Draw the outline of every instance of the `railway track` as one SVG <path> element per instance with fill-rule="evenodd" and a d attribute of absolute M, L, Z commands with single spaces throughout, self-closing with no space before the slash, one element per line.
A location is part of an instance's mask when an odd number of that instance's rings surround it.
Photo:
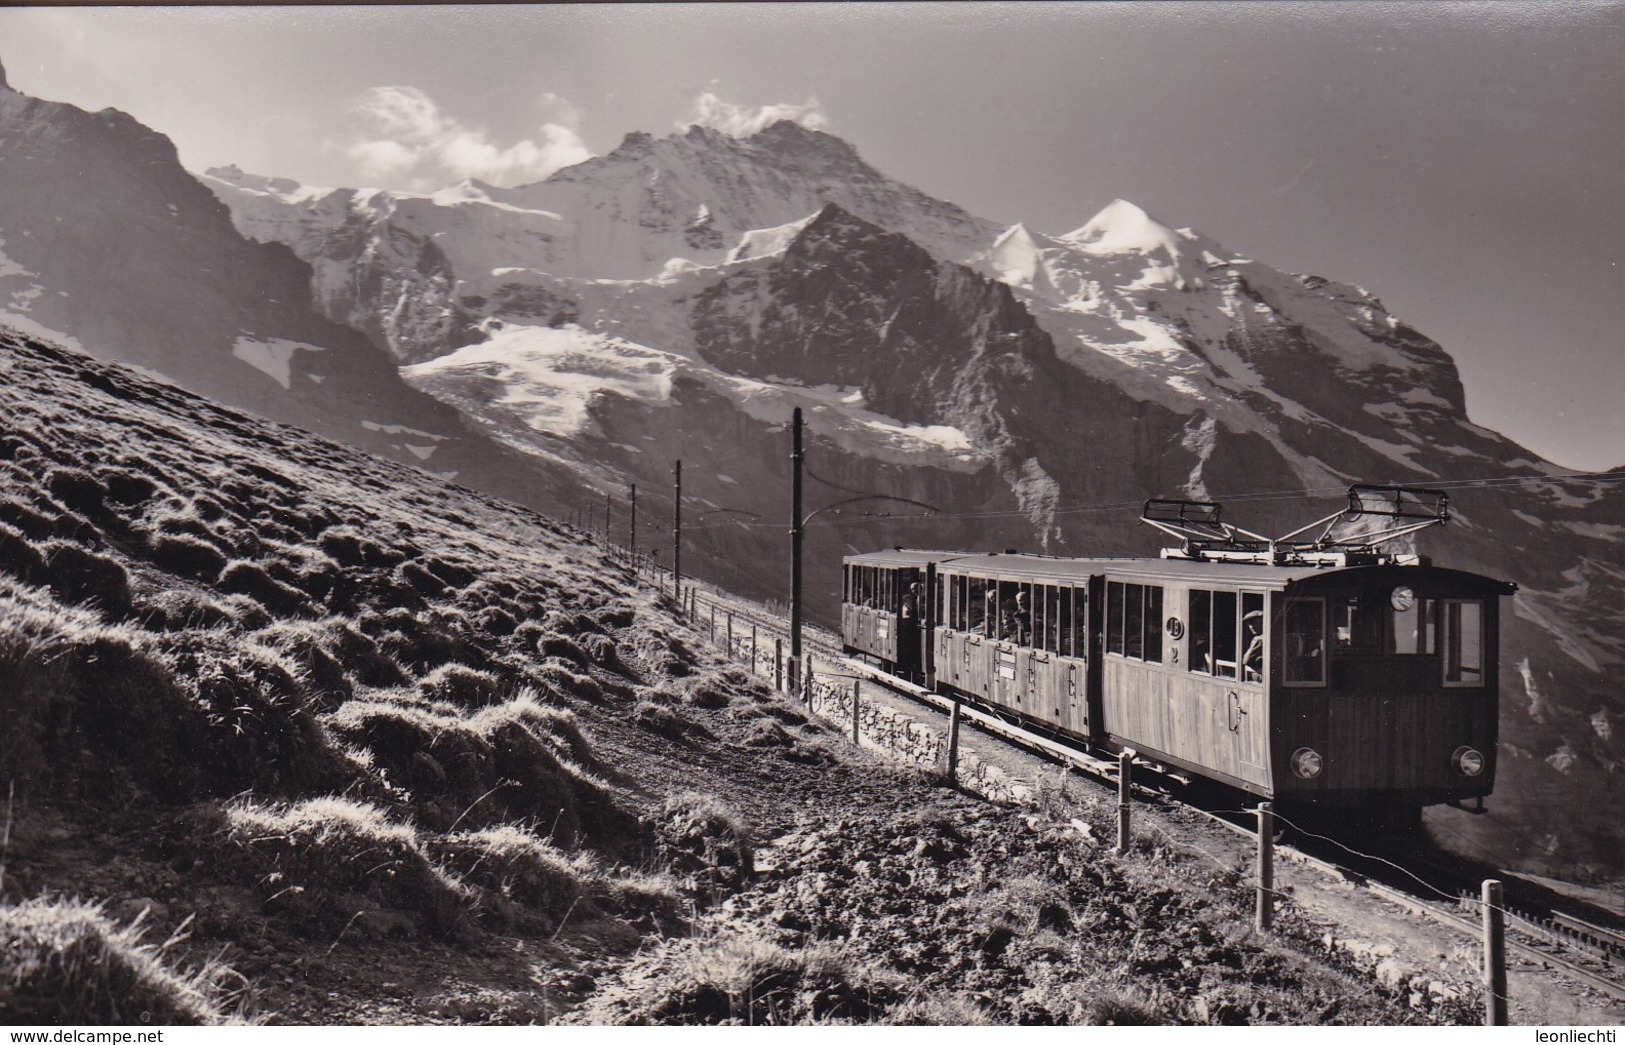
<path fill-rule="evenodd" d="M 1476 940 L 1481 935 L 1479 881 L 1443 864 L 1405 854 L 1364 854 L 1329 838 L 1309 845 L 1276 845 L 1277 856 L 1337 879 L 1355 882 L 1383 899 Z M 1549 891 L 1518 876 L 1488 869 L 1474 869 L 1504 882 L 1509 953 L 1556 971 L 1602 993 L 1625 1002 L 1625 933 L 1537 899 Z M 1115 788 L 1117 764 L 1011 722 L 961 704 L 961 715 L 987 734 L 1048 759 L 1065 762 Z M 860 675 L 903 698 L 945 713 L 953 701 L 886 675 L 871 666 L 849 659 L 833 635 L 809 626 L 803 630 L 803 648 L 837 673 Z M 703 588 L 695 593 L 696 624 L 732 617 L 737 643 L 741 624 L 774 635 L 788 634 L 785 620 L 760 607 Z M 1250 813 L 1237 811 L 1226 814 L 1176 799 L 1168 789 L 1138 788 L 1147 798 L 1174 802 L 1247 839 L 1257 837 Z M 1327 856 L 1334 847 L 1350 855 Z"/>

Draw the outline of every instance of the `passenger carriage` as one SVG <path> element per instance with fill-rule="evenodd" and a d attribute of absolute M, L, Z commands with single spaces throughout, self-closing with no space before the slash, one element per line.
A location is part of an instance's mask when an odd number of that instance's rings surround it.
<path fill-rule="evenodd" d="M 1143 518 L 1185 542 L 1159 559 L 1063 559 L 1011 553 L 974 555 L 903 550 L 848 557 L 843 629 L 848 647 L 903 675 L 1046 729 L 1062 732 L 1103 753 L 1132 748 L 1148 759 L 1276 801 L 1404 812 L 1432 804 L 1480 800 L 1493 790 L 1497 744 L 1499 600 L 1516 586 L 1378 550 L 1378 544 L 1449 517 L 1442 493 L 1356 486 L 1348 510 L 1326 520 L 1328 532 L 1312 542 L 1271 541 L 1220 523 L 1218 505 L 1151 501 Z M 906 621 L 898 594 L 915 584 L 931 596 Z M 1332 539 L 1332 528 L 1376 516 L 1379 528 Z M 874 608 L 851 601 L 875 592 Z"/>

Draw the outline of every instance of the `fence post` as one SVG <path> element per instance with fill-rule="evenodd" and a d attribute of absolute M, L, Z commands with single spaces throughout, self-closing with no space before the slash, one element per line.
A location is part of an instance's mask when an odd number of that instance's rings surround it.
<path fill-rule="evenodd" d="M 734 642 L 733 616 L 730 610 L 727 615 L 726 629 L 727 647 L 727 659 L 731 661 L 735 657 Z"/>
<path fill-rule="evenodd" d="M 955 694 L 950 713 L 947 764 L 947 778 L 952 785 L 957 783 L 958 754 L 961 712 L 961 703 L 959 697 Z"/>
<path fill-rule="evenodd" d="M 1257 891 L 1255 927 L 1259 932 L 1268 932 L 1273 925 L 1274 902 L 1274 870 L 1273 851 L 1274 817 L 1272 802 L 1261 802 L 1257 809 Z"/>
<path fill-rule="evenodd" d="M 1131 823 L 1133 762 L 1136 754 L 1133 748 L 1124 748 L 1119 756 L 1118 803 L 1118 833 L 1116 851 L 1120 855 L 1128 853 L 1131 843 Z"/>
<path fill-rule="evenodd" d="M 812 656 L 809 652 L 805 657 L 805 668 L 803 679 L 805 705 L 810 714 L 813 706 L 813 661 Z"/>
<path fill-rule="evenodd" d="M 1492 879 L 1482 882 L 1483 930 L 1485 1001 L 1485 1026 L 1505 1026 L 1508 1022 L 1508 997 L 1505 940 L 1503 886 L 1502 881 Z"/>
<path fill-rule="evenodd" d="M 784 688 L 783 655 L 783 640 L 775 637 L 774 644 L 774 683 L 776 692 L 783 692 Z"/>
<path fill-rule="evenodd" d="M 759 671 L 758 660 L 757 626 L 754 622 L 751 626 L 750 651 L 750 670 L 754 673 Z"/>
<path fill-rule="evenodd" d="M 860 694 L 861 680 L 855 678 L 853 682 L 852 705 L 852 720 L 851 724 L 853 745 L 860 745 L 861 730 L 860 707 Z"/>

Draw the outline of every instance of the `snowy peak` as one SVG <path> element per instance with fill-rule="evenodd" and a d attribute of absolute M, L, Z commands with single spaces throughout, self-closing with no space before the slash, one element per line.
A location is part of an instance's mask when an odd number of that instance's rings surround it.
<path fill-rule="evenodd" d="M 1176 231 L 1154 220 L 1143 209 L 1128 201 L 1116 198 L 1084 225 L 1058 238 L 1091 254 L 1141 253 L 1149 255 L 1161 251 L 1172 257 L 1178 256 L 1183 237 Z"/>
<path fill-rule="evenodd" d="M 1018 223 L 1000 235 L 995 241 L 989 256 L 990 265 L 996 277 L 1004 282 L 1016 285 L 1031 284 L 1042 263 L 1041 249 L 1033 235 L 1024 224 Z"/>

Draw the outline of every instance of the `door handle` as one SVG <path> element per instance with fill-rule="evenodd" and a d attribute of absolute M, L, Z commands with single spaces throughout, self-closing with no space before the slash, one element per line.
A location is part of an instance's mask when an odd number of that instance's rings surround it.
<path fill-rule="evenodd" d="M 1238 692 L 1232 690 L 1227 693 L 1229 702 L 1228 715 L 1228 730 L 1239 735 L 1241 716 L 1246 713 L 1242 710 Z"/>

